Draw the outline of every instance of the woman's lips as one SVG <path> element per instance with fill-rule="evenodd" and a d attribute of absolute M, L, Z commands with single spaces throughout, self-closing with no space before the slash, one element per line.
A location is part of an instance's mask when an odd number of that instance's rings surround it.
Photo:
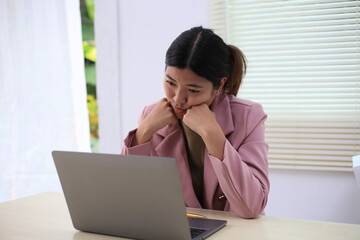
<path fill-rule="evenodd" d="M 177 113 L 183 114 L 186 113 L 187 109 L 184 109 L 173 106 L 174 111 Z"/>

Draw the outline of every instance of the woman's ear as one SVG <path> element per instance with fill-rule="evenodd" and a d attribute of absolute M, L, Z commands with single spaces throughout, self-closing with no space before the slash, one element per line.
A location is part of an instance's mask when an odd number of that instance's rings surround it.
<path fill-rule="evenodd" d="M 227 80 L 227 77 L 223 77 L 220 81 L 220 83 L 216 91 L 216 96 L 220 95 L 223 91 L 223 89 Z"/>

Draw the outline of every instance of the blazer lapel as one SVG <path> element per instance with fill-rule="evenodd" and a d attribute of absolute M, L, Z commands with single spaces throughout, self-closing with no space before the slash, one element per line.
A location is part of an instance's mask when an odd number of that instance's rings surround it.
<path fill-rule="evenodd" d="M 216 114 L 216 118 L 225 135 L 226 136 L 234 131 L 234 126 L 230 103 L 229 99 L 230 97 L 225 94 L 216 97 L 210 107 L 210 109 Z"/>
<path fill-rule="evenodd" d="M 204 203 L 206 208 L 211 208 L 215 193 L 218 185 L 218 181 L 215 173 L 209 158 L 207 150 L 205 150 L 204 157 Z"/>
<path fill-rule="evenodd" d="M 189 168 L 187 153 L 185 145 L 184 136 L 180 127 L 179 124 L 174 124 L 166 127 L 158 131 L 157 134 L 163 137 L 163 139 L 160 143 L 155 149 L 156 155 L 161 156 L 175 158 L 177 162 L 181 181 L 185 204 L 192 207 L 201 208 L 201 206 L 197 199 L 197 198 L 193 189 L 192 180 Z"/>

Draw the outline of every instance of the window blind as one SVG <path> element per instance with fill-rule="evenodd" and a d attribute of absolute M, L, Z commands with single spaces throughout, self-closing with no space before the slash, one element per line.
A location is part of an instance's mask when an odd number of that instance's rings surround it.
<path fill-rule="evenodd" d="M 238 46 L 245 54 L 248 60 L 248 71 L 239 92 L 238 97 L 252 100 L 261 103 L 269 117 L 266 123 L 266 140 L 269 145 L 269 168 L 284 168 L 351 171 L 351 157 L 360 154 L 360 1 L 306 0 L 273 1 L 257 0 L 227 0 L 223 1 L 215 0 L 209 2 L 210 18 L 210 27 L 228 43 Z"/>

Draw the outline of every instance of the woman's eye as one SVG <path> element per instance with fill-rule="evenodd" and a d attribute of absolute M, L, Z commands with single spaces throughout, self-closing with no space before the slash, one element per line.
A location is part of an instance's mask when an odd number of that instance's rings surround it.
<path fill-rule="evenodd" d="M 192 93 L 199 93 L 201 91 L 190 89 L 188 90 Z"/>
<path fill-rule="evenodd" d="M 175 86 L 175 83 L 172 82 L 167 80 L 166 82 L 171 86 Z"/>

